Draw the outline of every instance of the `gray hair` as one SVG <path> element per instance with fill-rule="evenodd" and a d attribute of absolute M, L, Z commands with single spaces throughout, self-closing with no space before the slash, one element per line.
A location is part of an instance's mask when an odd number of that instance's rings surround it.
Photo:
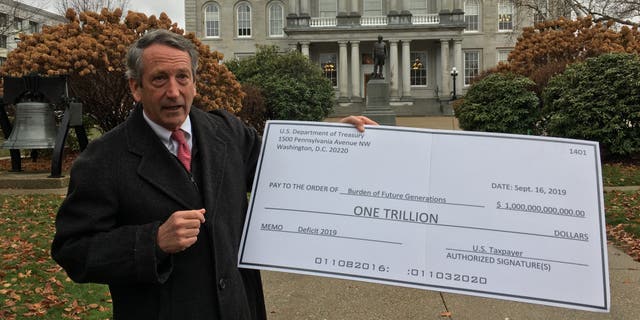
<path fill-rule="evenodd" d="M 131 45 L 128 51 L 125 59 L 127 67 L 126 75 L 127 79 L 134 79 L 138 85 L 142 86 L 142 82 L 143 64 L 142 57 L 144 49 L 154 44 L 162 44 L 188 53 L 191 59 L 191 64 L 193 75 L 193 79 L 196 79 L 196 72 L 198 65 L 199 54 L 194 44 L 189 40 L 183 36 L 164 29 L 157 29 L 148 32 Z"/>

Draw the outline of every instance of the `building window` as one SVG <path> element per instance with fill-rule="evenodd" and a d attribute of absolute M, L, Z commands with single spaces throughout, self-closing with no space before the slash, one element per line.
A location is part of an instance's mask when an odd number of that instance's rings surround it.
<path fill-rule="evenodd" d="M 39 25 L 38 23 L 33 21 L 29 21 L 29 32 L 32 33 L 36 33 L 40 31 Z"/>
<path fill-rule="evenodd" d="M 507 63 L 508 61 L 508 57 L 511 51 L 510 49 L 498 49 L 497 52 L 497 63 Z"/>
<path fill-rule="evenodd" d="M 204 13 L 205 12 L 204 18 L 205 24 L 205 37 L 220 37 L 220 7 L 216 4 L 210 4 L 205 7 Z"/>
<path fill-rule="evenodd" d="M 320 63 L 324 76 L 329 79 L 333 87 L 337 87 L 337 75 L 336 54 L 320 54 Z"/>
<path fill-rule="evenodd" d="M 543 0 L 539 4 L 537 10 L 535 10 L 534 17 L 534 24 L 540 23 L 545 21 L 549 13 L 548 4 L 548 2 Z"/>
<path fill-rule="evenodd" d="M 23 26 L 23 19 L 15 17 L 13 19 L 14 24 L 14 28 L 19 31 L 21 31 Z"/>
<path fill-rule="evenodd" d="M 477 0 L 466 0 L 464 8 L 466 28 L 465 31 L 479 31 L 479 14 L 480 8 L 479 4 Z"/>
<path fill-rule="evenodd" d="M 333 18 L 337 16 L 337 1 L 333 0 L 319 0 L 319 17 L 328 17 Z"/>
<path fill-rule="evenodd" d="M 383 15 L 382 2 L 381 0 L 364 0 L 363 5 L 363 16 L 381 16 Z"/>
<path fill-rule="evenodd" d="M 249 5 L 245 3 L 241 3 L 237 8 L 237 21 L 238 37 L 251 37 L 251 9 Z"/>
<path fill-rule="evenodd" d="M 511 0 L 500 0 L 498 4 L 498 31 L 513 31 L 513 12 L 514 8 Z"/>
<path fill-rule="evenodd" d="M 268 10 L 269 14 L 269 36 L 274 37 L 280 37 L 284 36 L 283 28 L 284 26 L 284 10 L 282 4 L 278 3 L 272 3 Z"/>
<path fill-rule="evenodd" d="M 471 84 L 472 80 L 478 76 L 480 71 L 480 51 L 472 50 L 464 52 L 464 85 L 466 86 Z"/>
<path fill-rule="evenodd" d="M 237 60 L 242 60 L 255 56 L 255 53 L 251 52 L 237 52 L 234 54 L 234 58 Z"/>
<path fill-rule="evenodd" d="M 426 15 L 427 13 L 427 4 L 425 0 L 411 0 L 410 5 L 410 12 L 415 15 Z"/>
<path fill-rule="evenodd" d="M 546 21 L 546 19 L 544 15 L 538 12 L 536 12 L 533 19 L 534 21 L 534 25 L 542 22 Z"/>
<path fill-rule="evenodd" d="M 413 52 L 410 54 L 412 63 L 410 67 L 410 80 L 412 86 L 425 86 L 427 85 L 426 58 L 426 54 L 422 52 Z"/>
<path fill-rule="evenodd" d="M 7 36 L 5 35 L 0 35 L 0 48 L 7 48 Z"/>

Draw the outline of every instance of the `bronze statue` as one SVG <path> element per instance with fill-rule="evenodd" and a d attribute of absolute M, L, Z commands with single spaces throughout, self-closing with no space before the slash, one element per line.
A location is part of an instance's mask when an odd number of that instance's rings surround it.
<path fill-rule="evenodd" d="M 387 48 L 386 49 L 386 44 L 382 41 L 383 37 L 379 34 L 378 40 L 374 45 L 373 49 L 374 63 L 374 71 L 372 75 L 373 79 L 384 79 L 382 72 L 385 61 Z"/>

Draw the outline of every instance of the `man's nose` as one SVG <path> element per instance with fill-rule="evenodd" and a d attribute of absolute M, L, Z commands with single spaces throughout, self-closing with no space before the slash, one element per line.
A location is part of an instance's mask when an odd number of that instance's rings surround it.
<path fill-rule="evenodd" d="M 175 98 L 179 96 L 180 94 L 180 87 L 175 78 L 171 77 L 168 82 L 166 90 L 166 96 L 170 98 Z"/>

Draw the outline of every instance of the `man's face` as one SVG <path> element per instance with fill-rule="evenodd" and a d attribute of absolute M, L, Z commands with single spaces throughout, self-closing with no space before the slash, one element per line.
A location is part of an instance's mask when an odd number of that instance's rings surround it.
<path fill-rule="evenodd" d="M 142 85 L 138 85 L 134 79 L 129 79 L 129 85 L 135 101 L 142 103 L 145 114 L 153 121 L 159 125 L 171 131 L 180 127 L 189 113 L 196 91 L 195 83 L 191 66 L 191 60 L 188 52 L 159 44 L 154 44 L 144 49 L 142 57 L 143 64 Z"/>

